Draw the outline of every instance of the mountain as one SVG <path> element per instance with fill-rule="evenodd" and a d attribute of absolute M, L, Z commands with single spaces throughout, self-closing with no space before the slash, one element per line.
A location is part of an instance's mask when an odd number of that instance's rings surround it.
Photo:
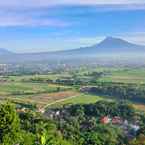
<path fill-rule="evenodd" d="M 89 47 L 85 47 L 81 48 L 68 51 L 70 55 L 71 54 L 75 54 L 73 53 L 78 54 L 94 54 L 96 55 L 101 53 L 101 54 L 120 53 L 140 53 L 144 52 L 145 54 L 145 46 L 141 45 L 134 44 L 129 42 L 122 39 L 110 37 L 105 38 L 103 41 L 102 41 L 99 43 Z"/>
<path fill-rule="evenodd" d="M 84 47 L 76 49 L 69 50 L 63 51 L 49 52 L 35 53 L 31 53 L 19 54 L 13 53 L 5 49 L 0 49 L 0 63 L 9 62 L 7 63 L 28 62 L 39 62 L 41 61 L 45 62 L 53 60 L 59 60 L 72 59 L 76 60 L 73 58 L 89 58 L 93 56 L 97 57 L 98 56 L 104 54 L 108 56 L 117 55 L 119 54 L 119 56 L 126 56 L 130 55 L 132 56 L 138 54 L 145 55 L 145 46 L 141 45 L 134 44 L 119 38 L 108 37 L 99 43 L 89 47 Z"/>
<path fill-rule="evenodd" d="M 7 50 L 8 49 L 0 48 L 0 55 L 8 55 L 13 54 L 13 53 Z"/>

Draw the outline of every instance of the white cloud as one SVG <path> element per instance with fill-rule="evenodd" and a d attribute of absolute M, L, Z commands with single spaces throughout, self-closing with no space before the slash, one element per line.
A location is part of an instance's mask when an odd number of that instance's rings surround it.
<path fill-rule="evenodd" d="M 83 6 L 85 5 L 96 6 L 96 10 L 99 11 L 103 11 L 122 10 L 142 9 L 145 10 L 145 0 L 5 0 L 1 0 L 0 3 L 0 27 L 9 26 L 50 26 L 63 27 L 71 25 L 69 24 L 71 23 L 67 22 L 58 19 L 52 18 L 44 18 L 43 16 L 48 13 L 51 12 L 55 11 L 55 9 L 52 9 L 53 6 L 70 5 L 79 5 Z M 47 8 L 47 12 L 43 10 L 43 8 Z M 38 14 L 41 17 L 37 17 Z"/>
<path fill-rule="evenodd" d="M 28 9 L 22 8 L 13 8 L 9 9 L 5 8 L 1 8 L 3 9 L 0 9 L 0 27 L 19 26 L 42 26 L 65 27 L 70 25 L 70 23 L 59 19 L 60 18 L 53 18 L 45 17 L 45 15 L 49 12 L 42 9 L 41 10 L 37 9 L 33 9 L 27 8 Z"/>
<path fill-rule="evenodd" d="M 50 26 L 57 27 L 65 27 L 71 25 L 68 23 L 60 20 L 54 19 L 46 19 L 48 18 L 40 19 L 36 19 L 32 17 L 26 16 L 20 17 L 22 16 L 17 15 L 16 16 L 2 17 L 0 17 L 0 27 L 7 27 L 24 26 L 33 27 L 37 26 L 35 27 L 40 26 L 48 26 L 52 27 Z"/>
<path fill-rule="evenodd" d="M 141 4 L 145 3 L 145 1 L 143 0 L 60 0 L 60 3 L 69 4 L 76 4 L 87 5 L 91 5 L 94 4 L 92 5 L 99 4 Z"/>
<path fill-rule="evenodd" d="M 145 1 L 143 0 L 3 0 L 5 1 L 0 1 L 0 6 L 3 7 L 16 7 L 21 6 L 26 7 L 24 6 L 31 7 L 37 7 L 44 6 L 59 5 L 63 4 L 63 5 L 67 4 L 65 5 L 70 5 L 74 4 L 79 5 L 89 5 L 106 4 L 145 4 Z"/>

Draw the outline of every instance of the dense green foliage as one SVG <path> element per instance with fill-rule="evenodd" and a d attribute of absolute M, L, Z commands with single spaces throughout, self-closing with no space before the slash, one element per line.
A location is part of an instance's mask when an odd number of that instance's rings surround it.
<path fill-rule="evenodd" d="M 9 103 L 1 104 L 0 107 L 0 145 L 13 145 L 17 144 L 22 145 L 139 145 L 140 142 L 144 145 L 145 121 L 145 115 L 140 113 L 135 112 L 131 105 L 123 102 L 118 103 L 112 102 L 100 101 L 94 104 L 82 105 L 78 105 L 64 106 L 63 108 L 55 109 L 48 109 L 44 115 L 34 112 L 21 112 L 17 113 L 13 104 Z M 119 127 L 110 123 L 111 124 L 100 124 L 100 117 L 107 115 L 111 117 L 116 116 L 129 120 L 131 123 L 136 117 L 140 118 L 139 120 L 141 127 L 136 136 L 134 136 L 133 140 L 129 141 L 123 130 Z M 50 121 L 49 116 L 52 112 L 54 115 Z M 56 114 L 59 110 L 60 113 L 56 115 Z"/>
<path fill-rule="evenodd" d="M 19 136 L 20 130 L 20 122 L 17 114 L 13 105 L 8 103 L 6 104 L 4 104 L 0 105 L 0 143 L 6 145 L 10 145 L 18 142 L 21 138 L 20 134 Z"/>
<path fill-rule="evenodd" d="M 54 122 L 49 120 L 44 119 L 42 116 L 37 115 L 34 113 L 29 113 L 31 112 L 25 113 L 20 113 L 20 118 L 18 115 L 15 110 L 15 106 L 9 103 L 5 103 L 7 104 L 1 104 L 0 107 L 0 144 L 3 145 L 12 145 L 16 144 L 25 145 L 71 145 L 65 140 L 64 140 L 60 132 L 58 131 Z"/>
<path fill-rule="evenodd" d="M 98 101 L 98 102 L 94 104 L 80 105 L 76 105 L 66 106 L 60 109 L 60 115 L 55 117 L 56 122 L 58 123 L 58 127 L 61 131 L 64 137 L 72 143 L 72 144 L 77 145 L 127 145 L 129 144 L 128 139 L 122 127 L 117 126 L 112 124 L 113 123 L 107 124 L 101 124 L 100 122 L 100 118 L 104 116 L 109 116 L 110 118 L 116 116 L 117 116 L 124 119 L 124 120 L 128 120 L 130 123 L 135 121 L 137 116 L 139 118 L 139 122 L 144 126 L 144 120 L 143 118 L 144 114 L 142 117 L 138 114 L 135 111 L 131 105 L 127 103 L 123 102 L 116 103 L 114 102 Z M 46 116 L 50 114 L 49 109 L 47 114 L 47 112 L 46 111 Z"/>

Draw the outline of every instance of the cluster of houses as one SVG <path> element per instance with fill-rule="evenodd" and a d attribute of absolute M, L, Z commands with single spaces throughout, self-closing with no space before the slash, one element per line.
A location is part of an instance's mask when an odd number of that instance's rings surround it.
<path fill-rule="evenodd" d="M 111 118 L 107 116 L 103 116 L 102 118 L 101 116 L 100 123 L 105 124 L 111 123 L 114 124 L 121 124 L 123 121 L 120 117 L 116 116 L 112 118 Z"/>
<path fill-rule="evenodd" d="M 130 122 L 127 120 L 125 120 L 118 116 L 116 116 L 112 118 L 111 118 L 107 116 L 104 116 L 100 118 L 100 123 L 105 124 L 110 124 L 115 125 L 123 129 L 124 133 L 130 138 L 134 137 L 136 135 L 140 128 L 139 124 L 136 120 L 136 122 Z"/>
<path fill-rule="evenodd" d="M 139 122 L 137 121 L 129 121 L 118 116 L 111 117 L 107 116 L 104 116 L 100 118 L 100 122 L 101 124 L 110 125 L 110 124 L 118 127 L 122 129 L 126 136 L 131 139 L 135 137 L 140 128 Z M 43 113 L 43 114 L 49 118 L 53 119 L 54 118 L 58 118 L 58 117 L 66 115 L 69 116 L 69 113 L 65 110 L 54 109 L 50 109 L 46 111 L 45 110 L 44 108 L 40 107 L 39 106 L 37 112 Z M 24 107 L 20 108 L 17 108 L 17 112 L 27 112 L 27 109 Z"/>

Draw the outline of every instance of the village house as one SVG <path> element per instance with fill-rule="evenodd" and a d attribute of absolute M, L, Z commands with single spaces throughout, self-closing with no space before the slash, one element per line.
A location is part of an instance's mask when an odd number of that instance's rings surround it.
<path fill-rule="evenodd" d="M 106 124 L 110 123 L 111 119 L 107 116 L 105 116 L 101 118 L 100 121 L 102 124 Z"/>
<path fill-rule="evenodd" d="M 123 119 L 117 116 L 116 116 L 112 118 L 112 124 L 122 124 L 123 123 Z"/>
<path fill-rule="evenodd" d="M 103 124 L 109 124 L 109 123 L 113 125 L 116 125 L 123 129 L 124 133 L 129 137 L 127 138 L 133 138 L 137 133 L 137 132 L 140 128 L 140 126 L 139 125 L 132 122 L 128 122 L 128 120 L 124 120 L 120 117 L 118 116 L 112 117 L 114 118 L 110 118 L 107 116 L 103 116 L 102 118 L 101 116 L 100 123 Z"/>
<path fill-rule="evenodd" d="M 45 111 L 45 109 L 40 107 L 38 109 L 39 114 L 40 113 L 44 113 Z"/>

